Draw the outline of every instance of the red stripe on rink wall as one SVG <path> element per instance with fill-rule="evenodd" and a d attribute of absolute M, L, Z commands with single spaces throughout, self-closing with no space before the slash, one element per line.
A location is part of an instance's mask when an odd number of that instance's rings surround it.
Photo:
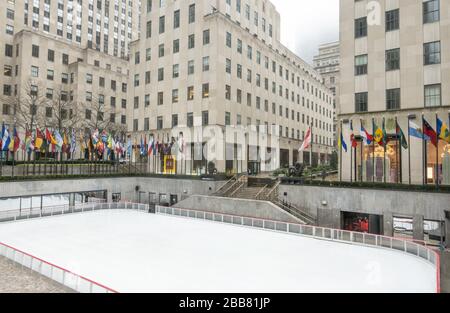
<path fill-rule="evenodd" d="M 51 266 L 52 267 L 59 269 L 66 273 L 73 275 L 91 284 L 99 287 L 102 288 L 111 293 L 119 293 L 119 292 L 113 289 L 95 281 L 78 274 L 75 273 L 62 267 L 42 259 L 31 254 L 23 251 L 12 246 L 4 243 L 0 242 L 0 245 L 8 248 L 13 250 L 13 251 L 21 253 L 34 259 Z M 12 261 L 16 262 L 17 263 L 13 258 Z M 31 266 L 30 264 L 30 269 L 32 269 Z M 64 285 L 68 288 L 69 286 Z M 6 255 L 4 257 L 8 258 Z"/>

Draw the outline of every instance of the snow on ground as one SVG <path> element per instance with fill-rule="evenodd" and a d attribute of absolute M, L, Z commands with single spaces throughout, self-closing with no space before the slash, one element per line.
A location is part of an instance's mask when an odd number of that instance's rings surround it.
<path fill-rule="evenodd" d="M 432 265 L 419 258 L 395 251 L 351 245 L 207 221 L 121 210 L 74 214 L 0 224 L 0 241 L 18 248 L 121 292 L 349 292 L 434 292 L 436 285 L 435 271 Z"/>

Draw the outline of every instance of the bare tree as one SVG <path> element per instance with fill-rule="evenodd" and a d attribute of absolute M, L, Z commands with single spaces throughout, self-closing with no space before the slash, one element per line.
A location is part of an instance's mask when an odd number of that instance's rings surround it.
<path fill-rule="evenodd" d="M 78 129 L 82 120 L 82 113 L 80 107 L 77 103 L 70 99 L 67 93 L 59 89 L 55 94 L 52 101 L 50 101 L 45 109 L 46 110 L 47 124 L 58 130 L 60 134 L 63 130 Z"/>
<path fill-rule="evenodd" d="M 85 128 L 89 128 L 92 132 L 97 129 L 100 130 L 105 130 L 109 132 L 113 129 L 115 123 L 110 120 L 110 114 L 115 113 L 111 108 L 106 106 L 103 99 L 99 97 L 91 99 L 93 100 L 88 103 L 85 103 L 84 106 L 86 111 L 85 114 L 85 118 L 83 123 Z"/>
<path fill-rule="evenodd" d="M 12 108 L 12 114 L 14 119 L 14 123 L 20 128 L 24 129 L 35 129 L 33 128 L 45 125 L 45 119 L 44 108 L 49 100 L 43 90 L 45 89 L 37 83 L 29 80 L 19 89 L 15 95 L 6 97 L 1 100 Z"/>

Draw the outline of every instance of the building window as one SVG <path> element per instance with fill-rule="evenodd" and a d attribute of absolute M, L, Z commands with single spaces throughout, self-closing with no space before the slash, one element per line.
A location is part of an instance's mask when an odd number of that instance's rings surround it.
<path fill-rule="evenodd" d="M 157 129 L 159 130 L 163 129 L 163 118 L 162 116 L 158 116 L 157 119 Z"/>
<path fill-rule="evenodd" d="M 203 57 L 202 66 L 203 73 L 204 72 L 209 71 L 209 56 L 205 57 Z"/>
<path fill-rule="evenodd" d="M 202 125 L 204 126 L 209 125 L 209 112 L 207 111 L 202 111 Z"/>
<path fill-rule="evenodd" d="M 231 44 L 232 38 L 232 37 L 231 33 L 227 32 L 226 35 L 226 46 L 230 48 L 231 48 L 232 42 Z"/>
<path fill-rule="evenodd" d="M 434 85 L 429 85 L 425 86 L 425 92 L 424 90 L 425 100 L 425 107 L 430 107 L 441 106 L 441 86 L 440 84 L 436 84 Z"/>
<path fill-rule="evenodd" d="M 225 112 L 225 125 L 227 126 L 231 125 L 231 116 L 230 112 Z"/>
<path fill-rule="evenodd" d="M 367 74 L 368 56 L 366 55 L 355 56 L 355 74 L 356 76 L 363 75 Z"/>
<path fill-rule="evenodd" d="M 187 100 L 189 101 L 194 100 L 194 88 L 193 86 L 189 86 L 187 89 Z"/>
<path fill-rule="evenodd" d="M 67 54 L 63 54 L 62 57 L 62 63 L 66 65 L 70 64 L 69 63 L 69 56 Z"/>
<path fill-rule="evenodd" d="M 189 6 L 189 24 L 194 23 L 195 21 L 195 4 L 193 4 Z"/>
<path fill-rule="evenodd" d="M 426 23 L 431 23 L 436 22 L 440 20 L 440 1 L 438 0 L 429 0 L 431 1 L 427 1 L 423 2 L 423 22 Z"/>
<path fill-rule="evenodd" d="M 5 56 L 8 57 L 12 57 L 13 55 L 13 46 L 8 44 L 5 44 Z"/>
<path fill-rule="evenodd" d="M 205 98 L 209 98 L 209 85 L 210 84 L 206 83 L 202 85 L 202 97 Z"/>
<path fill-rule="evenodd" d="M 178 103 L 179 101 L 179 93 L 178 89 L 173 89 L 172 92 L 172 103 Z"/>
<path fill-rule="evenodd" d="M 164 103 L 164 93 L 162 92 L 158 92 L 158 100 L 157 105 L 163 105 Z"/>
<path fill-rule="evenodd" d="M 173 52 L 174 54 L 179 53 L 180 48 L 179 39 L 177 39 L 173 41 Z"/>
<path fill-rule="evenodd" d="M 355 38 L 367 37 L 367 17 L 363 17 L 355 20 Z"/>
<path fill-rule="evenodd" d="M 195 36 L 196 35 L 193 34 L 189 35 L 188 40 L 188 49 L 192 49 L 195 48 Z"/>
<path fill-rule="evenodd" d="M 441 42 L 437 41 L 436 42 L 426 43 L 424 45 L 424 65 L 440 64 L 441 62 L 441 48 L 440 43 Z"/>
<path fill-rule="evenodd" d="M 356 113 L 361 112 L 367 112 L 368 110 L 368 93 L 366 92 L 362 92 L 364 93 L 356 93 L 355 96 L 355 111 Z"/>
<path fill-rule="evenodd" d="M 400 89 L 390 89 L 386 91 L 386 106 L 387 110 L 396 110 L 400 109 L 401 105 L 401 96 Z"/>
<path fill-rule="evenodd" d="M 172 117 L 172 128 L 174 128 L 178 126 L 178 114 L 173 114 Z"/>
<path fill-rule="evenodd" d="M 194 122 L 193 113 L 187 113 L 187 127 L 192 127 L 194 126 Z"/>
<path fill-rule="evenodd" d="M 400 68 L 400 49 L 393 49 L 391 50 L 387 50 L 386 53 L 386 71 L 397 70 Z"/>
<path fill-rule="evenodd" d="M 210 31 L 209 29 L 204 31 L 203 32 L 203 45 L 208 45 L 210 42 Z"/>
<path fill-rule="evenodd" d="M 178 10 L 177 9 L 174 13 L 174 29 L 176 29 L 180 27 L 180 11 Z"/>
<path fill-rule="evenodd" d="M 32 56 L 38 58 L 39 58 L 39 46 L 35 45 L 32 45 Z"/>
<path fill-rule="evenodd" d="M 53 81 L 54 79 L 54 71 L 49 69 L 47 71 L 47 79 Z"/>
<path fill-rule="evenodd" d="M 399 9 L 394 10 L 388 11 L 386 13 L 386 32 L 387 32 L 400 29 L 399 28 Z"/>

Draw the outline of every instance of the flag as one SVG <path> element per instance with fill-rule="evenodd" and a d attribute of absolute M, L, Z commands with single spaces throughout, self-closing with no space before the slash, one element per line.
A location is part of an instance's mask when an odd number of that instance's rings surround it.
<path fill-rule="evenodd" d="M 383 146 L 384 135 L 383 130 L 376 125 L 374 121 L 373 124 L 374 136 L 374 141 L 380 145 Z"/>
<path fill-rule="evenodd" d="M 143 138 L 141 135 L 140 148 L 140 154 L 143 155 L 145 154 L 145 150 Z"/>
<path fill-rule="evenodd" d="M 96 145 L 99 141 L 99 132 L 97 128 L 92 135 L 92 137 L 91 135 L 93 145 Z"/>
<path fill-rule="evenodd" d="M 436 132 L 435 131 L 427 121 L 423 117 L 423 132 L 427 137 L 428 135 L 429 139 L 433 145 L 437 147 L 438 143 L 438 137 Z"/>
<path fill-rule="evenodd" d="M 421 127 L 414 123 L 415 122 L 410 121 L 409 124 L 409 128 L 410 136 L 426 140 L 430 140 L 430 138 L 428 136 L 424 135 Z"/>
<path fill-rule="evenodd" d="M 437 121 L 437 130 L 439 139 L 446 141 L 448 143 L 450 143 L 450 132 L 448 127 L 443 121 L 438 118 Z"/>
<path fill-rule="evenodd" d="M 34 143 L 32 139 L 32 134 L 31 130 L 26 129 L 25 140 L 25 150 L 28 151 L 33 151 L 34 149 Z"/>
<path fill-rule="evenodd" d="M 50 131 L 49 131 L 47 127 L 46 130 L 46 139 L 49 144 L 56 145 L 57 143 L 54 137 Z"/>
<path fill-rule="evenodd" d="M 54 132 L 54 137 L 55 143 L 57 150 L 57 151 L 61 151 L 64 144 L 64 141 L 60 133 L 56 130 Z"/>
<path fill-rule="evenodd" d="M 8 151 L 8 148 L 10 144 L 10 138 L 8 129 L 6 128 L 4 124 L 2 126 L 2 145 L 1 150 L 4 151 Z"/>
<path fill-rule="evenodd" d="M 62 152 L 67 153 L 69 153 L 70 150 L 68 136 L 67 137 L 67 132 L 68 131 L 64 130 L 63 137 Z"/>
<path fill-rule="evenodd" d="M 350 121 L 350 127 L 351 133 L 350 137 L 351 143 L 352 148 L 357 148 L 358 144 L 357 142 L 354 134 L 353 123 L 354 122 Z"/>
<path fill-rule="evenodd" d="M 76 129 L 72 128 L 71 140 L 70 149 L 70 153 L 73 154 L 75 153 L 76 147 L 76 137 L 75 130 Z"/>
<path fill-rule="evenodd" d="M 20 139 L 17 132 L 16 127 L 14 127 L 13 132 L 13 137 L 10 141 L 9 148 L 10 151 L 16 153 L 20 146 Z"/>
<path fill-rule="evenodd" d="M 43 144 L 44 139 L 44 135 L 42 133 L 39 129 L 40 128 L 36 128 L 36 134 L 35 141 L 34 145 L 37 150 L 40 150 Z"/>
<path fill-rule="evenodd" d="M 298 151 L 300 152 L 304 151 L 310 147 L 311 143 L 312 136 L 311 135 L 311 127 L 310 127 L 307 132 L 305 138 L 304 138 L 302 146 L 300 147 Z"/>
<path fill-rule="evenodd" d="M 153 136 L 150 136 L 148 146 L 148 154 L 149 156 L 153 154 L 154 152 L 154 140 Z"/>
<path fill-rule="evenodd" d="M 344 149 L 346 153 L 348 151 L 347 144 L 345 143 L 342 131 L 341 132 L 340 136 L 338 140 L 338 145 L 339 149 Z"/>
<path fill-rule="evenodd" d="M 361 125 L 360 136 L 362 137 L 364 142 L 368 145 L 372 144 L 373 140 L 374 142 L 374 137 L 370 134 L 369 134 L 365 128 Z"/>
<path fill-rule="evenodd" d="M 396 132 L 397 138 L 398 138 L 401 145 L 404 149 L 408 149 L 408 143 L 404 134 L 398 122 L 396 122 Z"/>

